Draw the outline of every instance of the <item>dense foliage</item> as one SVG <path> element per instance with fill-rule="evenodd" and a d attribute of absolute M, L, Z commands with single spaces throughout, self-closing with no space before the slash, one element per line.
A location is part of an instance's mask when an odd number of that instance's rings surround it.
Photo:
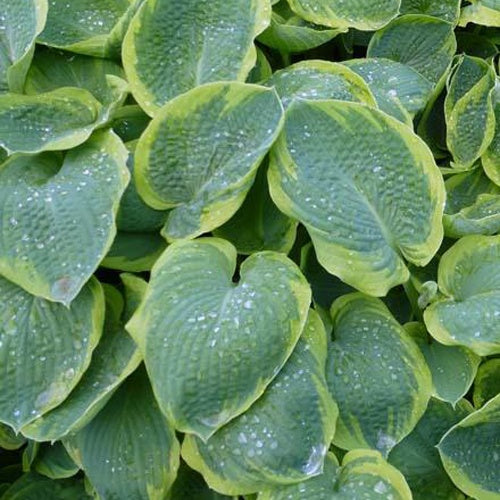
<path fill-rule="evenodd" d="M 421 500 L 500 499 L 500 83 L 498 72 L 500 1 L 494 0 L 0 0 L 0 499 L 47 500 L 97 498 L 104 500 L 191 500 L 237 498 L 249 500 Z"/>

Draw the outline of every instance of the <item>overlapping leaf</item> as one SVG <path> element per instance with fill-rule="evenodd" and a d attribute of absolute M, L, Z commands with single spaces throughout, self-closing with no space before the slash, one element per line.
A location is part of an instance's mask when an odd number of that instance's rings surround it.
<path fill-rule="evenodd" d="M 468 4 L 462 9 L 460 19 L 460 26 L 465 26 L 469 23 L 473 23 L 475 24 L 496 27 L 500 27 L 500 6 L 497 0 L 471 0 L 470 5 Z"/>
<path fill-rule="evenodd" d="M 473 400 L 476 408 L 480 407 L 485 403 L 500 393 L 500 359 L 494 358 L 485 361 L 479 368 L 474 384 Z"/>
<path fill-rule="evenodd" d="M 460 0 L 402 0 L 401 5 L 401 14 L 423 14 L 439 18 L 454 24 L 457 24 L 460 14 Z"/>

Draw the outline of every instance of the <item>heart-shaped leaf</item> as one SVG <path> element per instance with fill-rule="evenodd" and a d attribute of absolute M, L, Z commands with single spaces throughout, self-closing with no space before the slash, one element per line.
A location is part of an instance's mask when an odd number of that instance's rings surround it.
<path fill-rule="evenodd" d="M 455 168 L 465 169 L 471 167 L 480 156 L 486 151 L 494 136 L 495 130 L 495 114 L 493 106 L 493 94 L 495 86 L 496 76 L 494 69 L 485 61 L 479 58 L 462 55 L 447 83 L 448 91 L 445 101 L 445 115 L 447 127 L 447 145 L 454 158 L 453 164 Z"/>
<path fill-rule="evenodd" d="M 179 463 L 179 444 L 173 430 L 160 410 L 152 392 L 145 370 L 141 368 L 124 382 L 107 404 L 88 425 L 67 441 L 67 445 L 80 459 L 85 472 L 100 498 L 118 499 L 129 498 L 163 498 L 175 479 Z"/>
<path fill-rule="evenodd" d="M 32 59 L 36 37 L 43 29 L 46 19 L 48 7 L 47 0 L 2 0 L 0 19 L 0 93 L 7 91 L 16 92 L 22 92 L 26 74 Z"/>
<path fill-rule="evenodd" d="M 162 233 L 169 240 L 195 237 L 218 227 L 228 220 L 240 207 L 254 180 L 258 166 L 274 141 L 282 125 L 283 110 L 277 95 L 273 90 L 250 84 L 222 82 L 204 85 L 178 97 L 163 107 L 141 137 L 136 149 L 135 162 L 135 179 L 138 193 L 151 207 L 161 210 L 173 207 Z"/>
<path fill-rule="evenodd" d="M 479 368 L 474 384 L 473 400 L 476 408 L 480 407 L 489 400 L 499 394 L 500 394 L 500 358 L 494 358 L 485 361 Z"/>
<path fill-rule="evenodd" d="M 481 356 L 500 353 L 500 333 L 498 326 L 500 319 L 500 274 L 498 270 L 500 266 L 500 236 L 466 236 L 460 240 L 442 256 L 439 266 L 438 277 L 439 289 L 445 296 L 431 305 L 424 311 L 424 319 L 429 332 L 440 342 L 447 345 L 463 345 Z"/>
<path fill-rule="evenodd" d="M 182 449 L 183 457 L 192 468 L 201 472 L 210 486 L 215 490 L 229 495 L 255 492 L 276 484 L 287 484 L 307 479 L 321 472 L 326 453 L 334 434 L 337 415 L 337 409 L 328 391 L 325 378 L 325 365 L 327 353 L 327 337 L 319 315 L 311 310 L 302 334 L 292 354 L 285 365 L 260 398 L 242 415 L 234 419 L 216 433 L 205 443 L 193 436 L 186 436 Z"/>
<path fill-rule="evenodd" d="M 355 28 L 359 30 L 365 30 L 369 31 L 381 28 L 398 15 L 401 0 L 378 0 L 375 2 L 371 0 L 359 0 L 347 2 L 343 0 L 289 0 L 290 7 L 296 14 L 311 22 L 322 25 L 338 28 Z"/>
<path fill-rule="evenodd" d="M 442 215 L 445 193 L 442 177 L 428 148 L 407 126 L 382 112 L 357 103 L 333 101 L 296 101 L 287 109 L 284 129 L 272 150 L 268 176 L 271 196 L 281 211 L 305 225 L 312 239 L 319 261 L 327 271 L 360 290 L 373 295 L 384 296 L 391 287 L 407 281 L 409 274 L 402 256 L 420 266 L 429 262 L 439 247 L 442 239 Z M 398 189 L 402 185 L 406 186 L 405 195 Z"/>
<path fill-rule="evenodd" d="M 162 409 L 179 431 L 194 433 L 205 440 L 230 420 L 243 412 L 259 397 L 287 360 L 299 337 L 305 322 L 311 297 L 309 286 L 297 267 L 282 254 L 267 252 L 254 254 L 245 261 L 240 269 L 241 280 L 237 286 L 232 282 L 236 261 L 236 249 L 229 243 L 221 239 L 207 238 L 193 242 L 186 240 L 171 244 L 153 268 L 151 281 L 145 299 L 127 326 L 142 351 L 155 394 Z"/>
<path fill-rule="evenodd" d="M 440 18 L 450 23 L 457 24 L 460 14 L 460 8 L 461 0 L 402 0 L 401 5 L 401 14 L 423 14 L 435 17 Z"/>
<path fill-rule="evenodd" d="M 0 273 L 31 293 L 51 300 L 69 304 L 98 266 L 110 247 L 116 232 L 114 221 L 120 198 L 129 180 L 129 173 L 126 167 L 127 151 L 118 137 L 110 131 L 100 131 L 84 144 L 68 153 L 61 168 L 58 156 L 51 154 L 33 156 L 15 155 L 0 167 L 0 202 L 3 208 L 3 223 L 0 227 Z"/>
<path fill-rule="evenodd" d="M 292 485 L 279 487 L 258 494 L 258 500 L 305 500 L 326 499 L 330 500 L 359 499 L 382 500 L 390 499 L 395 500 L 411 500 L 412 496 L 405 479 L 399 471 L 385 461 L 379 453 L 371 450 L 358 450 L 349 452 L 345 457 L 340 468 L 334 454 L 328 453 L 322 474 L 307 481 Z"/>
<path fill-rule="evenodd" d="M 437 446 L 446 471 L 454 483 L 469 496 L 480 499 L 489 500 L 496 500 L 500 489 L 500 394 L 488 402 L 479 410 L 469 415 L 449 430 Z"/>
<path fill-rule="evenodd" d="M 72 303 L 70 308 L 30 295 L 21 288 L 3 278 L 0 278 L 0 295 L 2 299 L 0 306 L 0 368 L 2 383 L 0 391 L 0 420 L 17 430 L 60 404 L 76 385 L 89 365 L 92 353 L 98 342 L 101 335 L 104 317 L 104 296 L 100 285 L 94 278 L 86 285 Z"/>
<path fill-rule="evenodd" d="M 333 443 L 344 449 L 367 448 L 377 449 L 386 456 L 395 445 L 411 432 L 424 412 L 431 394 L 432 386 L 431 374 L 417 345 L 380 300 L 357 293 L 342 296 L 332 305 L 333 335 L 327 366 L 327 379 L 330 390 L 339 408 L 339 419 Z"/>
<path fill-rule="evenodd" d="M 123 44 L 123 64 L 135 99 L 147 113 L 153 116 L 162 105 L 176 96 L 205 83 L 219 81 L 244 81 L 256 62 L 256 51 L 253 42 L 255 37 L 270 24 L 271 8 L 268 0 L 234 0 L 230 3 L 219 0 L 185 0 L 181 3 L 174 3 L 169 0 L 146 0 L 132 20 Z"/>
<path fill-rule="evenodd" d="M 472 412 L 473 408 L 467 400 L 460 400 L 455 408 L 451 405 L 437 400 L 431 399 L 425 413 L 412 432 L 393 448 L 388 459 L 390 463 L 403 473 L 412 491 L 414 500 L 464 500 L 464 495 L 456 488 L 447 475 L 440 460 L 439 453 L 436 447 L 442 437 L 450 428 Z"/>
<path fill-rule="evenodd" d="M 367 57 L 386 58 L 409 65 L 435 85 L 446 75 L 456 51 L 456 41 L 452 24 L 438 18 L 424 15 L 412 14 L 407 14 L 396 19 L 387 26 L 374 34 L 369 44 Z"/>

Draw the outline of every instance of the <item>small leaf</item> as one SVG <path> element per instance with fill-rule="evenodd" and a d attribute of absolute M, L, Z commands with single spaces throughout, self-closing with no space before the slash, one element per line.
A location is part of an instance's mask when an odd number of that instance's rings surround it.
<path fill-rule="evenodd" d="M 254 254 L 241 265 L 239 285 L 235 285 L 232 280 L 236 262 L 236 249 L 227 241 L 207 237 L 193 242 L 185 240 L 171 244 L 153 268 L 151 281 L 144 301 L 126 327 L 141 347 L 155 394 L 163 411 L 178 430 L 195 434 L 205 440 L 230 420 L 243 412 L 260 396 L 291 354 L 305 322 L 311 296 L 309 286 L 297 267 L 282 254 L 267 252 Z"/>
<path fill-rule="evenodd" d="M 500 353 L 500 333 L 498 329 L 500 314 L 500 275 L 498 271 L 500 264 L 500 236 L 466 236 L 460 240 L 443 255 L 439 264 L 438 279 L 439 287 L 444 297 L 427 308 L 424 313 L 424 320 L 429 331 L 434 338 L 445 345 L 463 345 L 481 356 Z"/>
<path fill-rule="evenodd" d="M 47 444 L 43 444 L 36 457 L 33 464 L 33 469 L 37 472 L 52 479 L 62 479 L 71 477 L 77 474 L 80 469 L 71 458 L 61 442 L 57 442 L 53 445 Z"/>
<path fill-rule="evenodd" d="M 438 448 L 445 470 L 456 485 L 470 497 L 487 500 L 497 499 L 500 488 L 500 394 L 488 402 L 480 409 L 466 417 L 447 432 L 438 444 Z"/>
<path fill-rule="evenodd" d="M 26 443 L 26 439 L 22 434 L 17 434 L 7 425 L 0 423 L 0 448 L 7 450 L 16 450 L 22 447 Z"/>
<path fill-rule="evenodd" d="M 473 399 L 475 408 L 479 408 L 484 405 L 487 401 L 500 394 L 500 359 L 496 358 L 484 361 L 479 368 L 474 384 Z"/>
<path fill-rule="evenodd" d="M 334 433 L 338 410 L 328 391 L 325 378 L 325 366 L 327 351 L 327 337 L 319 315 L 311 310 L 302 334 L 292 354 L 285 365 L 260 398 L 242 415 L 234 419 L 216 433 L 205 443 L 193 436 L 186 436 L 182 448 L 183 457 L 190 466 L 202 473 L 208 483 L 214 490 L 227 494 L 240 494 L 256 492 L 275 484 L 286 484 L 304 480 L 321 472 L 325 456 Z"/>
<path fill-rule="evenodd" d="M 162 233 L 168 240 L 193 238 L 218 227 L 228 220 L 240 207 L 254 180 L 257 168 L 278 134 L 282 124 L 283 111 L 275 91 L 259 86 L 234 82 L 207 84 L 178 97 L 163 107 L 141 137 L 136 149 L 135 160 L 135 181 L 139 195 L 152 207 L 158 210 L 172 209 Z"/>
<path fill-rule="evenodd" d="M 410 433 L 424 412 L 430 396 L 432 387 L 431 376 L 424 359 L 416 344 L 400 324 L 395 321 L 386 306 L 378 299 L 355 293 L 341 297 L 332 305 L 333 335 L 327 366 L 327 379 L 330 390 L 339 408 L 339 419 L 333 443 L 343 449 L 369 448 L 376 449 L 386 456 L 394 446 Z"/>
<path fill-rule="evenodd" d="M 500 27 L 500 7 L 497 0 L 471 0 L 471 5 L 467 5 L 462 9 L 459 26 L 465 26 L 469 23 L 472 23 L 480 25 L 495 27 Z"/>
<path fill-rule="evenodd" d="M 169 100 L 202 84 L 218 81 L 244 81 L 256 62 L 256 50 L 252 40 L 270 24 L 271 8 L 268 0 L 234 0 L 229 4 L 223 1 L 185 0 L 181 3 L 164 0 L 146 0 L 133 18 L 124 40 L 122 56 L 125 70 L 135 99 L 151 117 Z"/>
<path fill-rule="evenodd" d="M 486 174 L 496 185 L 500 186 L 500 84 L 497 76 L 494 94 L 493 93 L 495 122 L 495 132 L 492 140 L 481 159 L 484 170 Z"/>

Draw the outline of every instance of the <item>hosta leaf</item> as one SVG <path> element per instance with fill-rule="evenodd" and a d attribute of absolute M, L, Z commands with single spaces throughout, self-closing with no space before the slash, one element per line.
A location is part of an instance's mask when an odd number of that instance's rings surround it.
<path fill-rule="evenodd" d="M 333 336 L 327 366 L 327 379 L 330 390 L 339 407 L 339 420 L 333 442 L 342 449 L 375 448 L 385 455 L 412 430 L 424 412 L 431 393 L 432 385 L 431 376 L 424 359 L 416 344 L 380 300 L 356 293 L 339 298 L 332 306 Z"/>
<path fill-rule="evenodd" d="M 230 420 L 243 412 L 260 396 L 290 355 L 304 325 L 311 296 L 309 286 L 297 267 L 282 254 L 267 252 L 255 254 L 248 258 L 240 268 L 240 282 L 236 286 L 232 281 L 236 260 L 236 249 L 225 240 L 206 238 L 193 242 L 185 240 L 172 244 L 155 264 L 146 297 L 127 327 L 141 348 L 156 396 L 162 409 L 178 430 L 194 433 L 205 440 Z"/>
<path fill-rule="evenodd" d="M 449 430 L 440 441 L 438 449 L 446 471 L 454 483 L 469 496 L 483 500 L 498 500 L 500 487 L 500 393 L 480 409 L 465 418 Z"/>
<path fill-rule="evenodd" d="M 151 390 L 145 370 L 141 368 L 130 377 L 118 390 L 99 414 L 85 427 L 69 440 L 68 445 L 79 455 L 84 471 L 101 499 L 163 499 L 175 479 L 179 463 L 179 444 L 173 430 L 160 410 Z"/>
<path fill-rule="evenodd" d="M 16 450 L 22 447 L 26 443 L 26 439 L 22 434 L 17 434 L 7 425 L 0 423 L 0 448 L 7 450 Z"/>
<path fill-rule="evenodd" d="M 33 56 L 35 40 L 37 36 L 43 29 L 46 19 L 48 7 L 47 0 L 2 0 L 0 19 L 0 93 L 7 91 L 16 92 L 22 92 L 25 77 Z"/>
<path fill-rule="evenodd" d="M 441 462 L 436 446 L 442 437 L 450 428 L 472 412 L 473 408 L 467 400 L 461 400 L 455 408 L 449 404 L 437 400 L 431 399 L 425 413 L 411 433 L 393 448 L 388 458 L 389 462 L 403 473 L 412 491 L 414 500 L 464 500 L 465 496 L 456 488 L 447 475 Z"/>
<path fill-rule="evenodd" d="M 334 433 L 337 414 L 337 409 L 328 391 L 325 378 L 325 365 L 327 353 L 327 338 L 321 319 L 316 312 L 310 311 L 304 330 L 292 354 L 284 367 L 268 387 L 263 395 L 242 415 L 234 419 L 216 433 L 205 443 L 193 436 L 186 436 L 182 450 L 183 457 L 192 468 L 200 471 L 212 488 L 226 494 L 238 494 L 255 492 L 275 484 L 286 484 L 304 480 L 321 472 L 325 456 Z"/>
<path fill-rule="evenodd" d="M 455 24 L 457 23 L 460 15 L 460 0 L 402 0 L 401 5 L 401 14 L 423 14 L 440 18 L 448 22 Z"/>
<path fill-rule="evenodd" d="M 52 479 L 62 479 L 74 476 L 80 469 L 71 458 L 68 454 L 61 441 L 53 444 L 43 444 L 40 449 L 34 461 L 32 469 L 39 473 Z"/>
<path fill-rule="evenodd" d="M 260 493 L 257 500 L 312 500 L 323 499 L 336 500 L 365 499 L 378 500 L 386 499 L 399 500 L 411 500 L 411 493 L 403 477 L 399 471 L 386 462 L 378 452 L 369 450 L 358 450 L 349 452 L 345 457 L 340 468 L 336 458 L 330 452 L 327 456 L 322 474 L 307 481 L 288 486 L 283 486 Z"/>
<path fill-rule="evenodd" d="M 359 30 L 375 30 L 384 26 L 399 13 L 399 8 L 402 0 L 358 0 L 346 2 L 342 0 L 289 0 L 290 7 L 296 14 L 311 22 L 322 25 L 338 28 L 355 28 Z"/>
<path fill-rule="evenodd" d="M 409 14 L 397 18 L 384 28 L 376 32 L 371 39 L 368 49 L 367 57 L 387 58 L 410 66 L 435 85 L 439 82 L 450 66 L 456 50 L 456 41 L 452 24 L 440 19 L 425 15 Z"/>
<path fill-rule="evenodd" d="M 100 265 L 106 268 L 129 272 L 140 272 L 149 271 L 164 251 L 167 245 L 165 241 L 159 234 L 150 232 L 144 233 L 138 233 L 118 232 L 109 251 L 103 260 Z"/>
<path fill-rule="evenodd" d="M 490 399 L 500 394 L 500 359 L 498 358 L 487 360 L 480 366 L 474 384 L 473 399 L 475 407 L 479 408 Z"/>
<path fill-rule="evenodd" d="M 329 41 L 339 34 L 346 31 L 346 28 L 340 28 L 330 29 L 310 23 L 293 13 L 286 0 L 281 0 L 273 10 L 270 26 L 258 37 L 259 42 L 285 53 L 289 53 L 302 52 L 319 46 Z"/>
<path fill-rule="evenodd" d="M 289 218 L 278 210 L 270 198 L 267 181 L 267 163 L 259 168 L 255 181 L 244 202 L 236 214 L 227 222 L 212 233 L 216 236 L 229 240 L 237 249 L 239 254 L 250 254 L 260 251 L 269 250 L 287 253 L 292 249 L 296 236 L 297 222 Z"/>
<path fill-rule="evenodd" d="M 112 299 L 107 288 L 107 310 L 103 335 L 97 347 L 93 353 L 90 365 L 73 391 L 60 405 L 22 428 L 23 435 L 39 441 L 54 441 L 63 437 L 72 432 L 76 432 L 86 425 L 103 407 L 121 382 L 136 369 L 141 360 L 136 344 L 123 328 L 122 322 L 128 320 L 127 313 L 121 322 L 119 316 L 122 311 L 113 311 Z M 127 295 L 131 294 L 129 278 L 124 278 Z M 123 301 L 120 294 L 118 299 Z"/>
<path fill-rule="evenodd" d="M 137 194 L 136 181 L 133 175 L 134 169 L 134 159 L 137 142 L 133 141 L 126 144 L 129 154 L 127 162 L 127 167 L 132 175 L 131 181 L 127 187 L 120 201 L 120 205 L 117 217 L 117 227 L 119 231 L 144 233 L 157 231 L 162 227 L 166 220 L 168 212 L 156 210 L 145 204 L 141 197 Z"/>
<path fill-rule="evenodd" d="M 45 28 L 37 42 L 54 47 L 61 48 L 73 52 L 101 57 L 116 54 L 116 46 L 121 40 L 117 39 L 123 30 L 120 24 L 126 21 L 129 9 L 134 11 L 135 5 L 140 5 L 140 0 L 70 0 L 49 0 L 49 9 Z"/>
<path fill-rule="evenodd" d="M 283 113 L 279 99 L 273 90 L 249 84 L 221 82 L 202 86 L 176 98 L 161 109 L 140 139 L 136 149 L 135 164 L 135 182 L 139 194 L 149 205 L 158 210 L 172 208 L 162 234 L 169 240 L 195 237 L 218 227 L 228 220 L 240 207 L 254 180 L 256 171 L 262 159 L 274 141 L 281 127 Z"/>
<path fill-rule="evenodd" d="M 429 332 L 440 342 L 447 345 L 462 345 L 482 356 L 500 352 L 500 333 L 498 326 L 500 319 L 500 274 L 498 270 L 500 266 L 500 236 L 466 236 L 460 240 L 442 256 L 439 266 L 438 279 L 440 291 L 444 294 L 443 298 L 431 304 L 424 312 L 424 319 Z"/>
<path fill-rule="evenodd" d="M 256 62 L 254 66 L 250 72 L 246 80 L 247 83 L 259 83 L 268 78 L 272 75 L 272 68 L 266 56 L 262 50 L 257 47 L 257 55 Z"/>
<path fill-rule="evenodd" d="M 469 23 L 495 27 L 500 27 L 500 5 L 497 0 L 471 0 L 472 5 L 466 5 L 462 10 L 460 18 L 460 26 L 465 26 Z"/>
<path fill-rule="evenodd" d="M 288 107 L 284 129 L 272 151 L 268 177 L 271 195 L 280 210 L 303 223 L 311 236 L 319 262 L 331 273 L 339 277 L 345 282 L 367 293 L 382 296 L 392 287 L 407 280 L 410 275 L 401 256 L 418 265 L 428 264 L 443 239 L 441 222 L 444 198 L 444 184 L 430 152 L 423 142 L 405 125 L 382 112 L 357 103 L 333 101 L 297 101 Z M 406 187 L 405 194 L 398 189 L 403 183 Z"/>
<path fill-rule="evenodd" d="M 135 99 L 147 113 L 153 116 L 158 108 L 174 97 L 202 84 L 210 82 L 232 80 L 244 81 L 256 62 L 256 51 L 252 40 L 270 24 L 271 9 L 268 0 L 234 0 L 230 3 L 221 1 L 199 0 L 185 0 L 181 3 L 164 0 L 146 0 L 132 20 L 123 44 L 123 63 Z"/>
<path fill-rule="evenodd" d="M 496 77 L 494 69 L 483 59 L 462 55 L 447 83 L 448 91 L 445 101 L 445 113 L 447 128 L 447 145 L 454 158 L 453 167 L 465 169 L 473 165 L 476 160 L 486 151 L 494 136 L 495 128 L 495 115 L 493 105 L 493 95 Z"/>
<path fill-rule="evenodd" d="M 493 138 L 491 142 L 481 158 L 483 167 L 486 174 L 496 185 L 500 186 L 500 80 L 497 78 L 494 94 L 493 93 L 494 101 L 495 129 Z"/>
<path fill-rule="evenodd" d="M 0 367 L 2 382 L 0 393 L 0 420 L 17 430 L 58 405 L 66 398 L 79 381 L 90 362 L 91 355 L 101 335 L 104 313 L 104 301 L 102 289 L 97 280 L 93 279 L 86 285 L 72 303 L 70 308 L 35 297 L 3 278 L 0 278 L 0 295 L 2 299 L 0 307 Z"/>
<path fill-rule="evenodd" d="M 465 54 L 491 60 L 499 53 L 499 50 L 495 44 L 489 37 L 478 34 L 465 31 L 456 32 L 457 38 L 457 54 Z"/>
<path fill-rule="evenodd" d="M 340 64 L 327 61 L 315 60 L 309 60 L 300 62 L 276 72 L 264 85 L 274 88 L 280 97 L 285 109 L 296 99 L 318 100 L 333 99 L 347 101 L 362 102 L 377 107 L 376 102 L 366 83 L 351 70 Z"/>
<path fill-rule="evenodd" d="M 126 167 L 127 151 L 118 137 L 110 131 L 100 131 L 83 145 L 68 152 L 61 168 L 59 158 L 51 154 L 32 156 L 16 155 L 3 164 L 0 170 L 0 199 L 3 209 L 3 223 L 0 227 L 0 273 L 31 293 L 51 300 L 69 304 L 92 274 L 110 247 L 116 232 L 114 221 L 120 198 L 129 180 L 129 173 Z"/>
<path fill-rule="evenodd" d="M 389 59 L 377 58 L 370 59 L 355 59 L 341 63 L 359 75 L 366 81 L 375 98 L 377 103 L 381 110 L 411 126 L 413 117 L 424 108 L 433 89 L 431 82 L 409 66 Z"/>
<path fill-rule="evenodd" d="M 41 475 L 31 472 L 25 474 L 11 485 L 2 495 L 2 500 L 90 500 L 90 496 L 86 492 L 82 481 L 73 479 L 53 480 Z"/>
<path fill-rule="evenodd" d="M 151 120 L 149 116 L 144 113 L 138 105 L 125 105 L 116 111 L 113 116 L 111 126 L 118 136 L 126 143 L 133 141 L 139 138 Z"/>
<path fill-rule="evenodd" d="M 0 94 L 0 144 L 10 153 L 16 152 L 33 153 L 50 150 L 68 149 L 73 148 L 86 141 L 98 123 L 103 108 L 88 90 L 68 87 L 37 95 Z"/>

